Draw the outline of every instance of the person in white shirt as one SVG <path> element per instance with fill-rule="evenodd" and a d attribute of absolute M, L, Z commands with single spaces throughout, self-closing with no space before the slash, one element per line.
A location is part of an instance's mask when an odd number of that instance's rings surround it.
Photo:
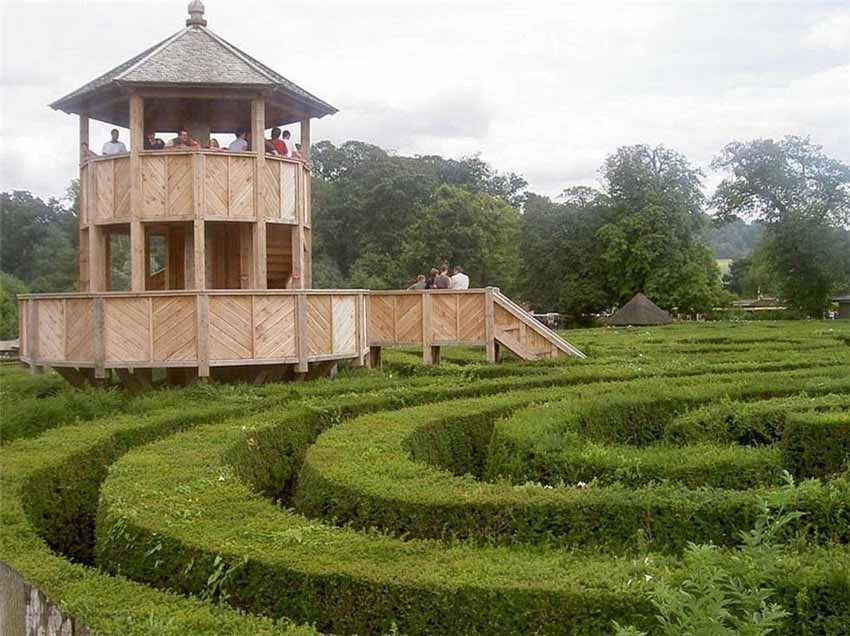
<path fill-rule="evenodd" d="M 111 141 L 107 142 L 103 145 L 102 152 L 104 156 L 126 153 L 128 152 L 124 143 L 119 141 L 119 131 L 116 129 L 112 129 L 111 134 Z"/>
<path fill-rule="evenodd" d="M 249 148 L 247 137 L 248 131 L 244 128 L 238 128 L 236 132 L 236 138 L 228 147 L 229 151 L 247 152 Z"/>
<path fill-rule="evenodd" d="M 460 266 L 456 266 L 453 271 L 454 273 L 451 279 L 450 289 L 457 290 L 465 290 L 469 288 L 469 277 L 465 274 Z"/>

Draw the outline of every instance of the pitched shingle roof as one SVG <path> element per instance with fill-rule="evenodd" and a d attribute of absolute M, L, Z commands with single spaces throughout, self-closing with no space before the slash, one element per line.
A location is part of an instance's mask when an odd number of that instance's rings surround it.
<path fill-rule="evenodd" d="M 334 107 L 303 89 L 215 34 L 201 24 L 194 23 L 51 104 L 52 108 L 70 112 L 79 112 L 85 101 L 96 99 L 99 94 L 109 92 L 117 87 L 138 85 L 212 87 L 245 87 L 280 91 L 306 106 L 314 117 L 337 112 Z"/>
<path fill-rule="evenodd" d="M 622 326 L 629 325 L 652 325 L 667 324 L 672 322 L 672 318 L 669 313 L 661 309 L 642 293 L 638 293 L 612 316 L 606 320 L 606 324 Z"/>

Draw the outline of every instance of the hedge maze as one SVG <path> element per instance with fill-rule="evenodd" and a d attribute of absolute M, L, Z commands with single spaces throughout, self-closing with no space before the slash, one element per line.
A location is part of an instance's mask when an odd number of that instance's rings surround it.
<path fill-rule="evenodd" d="M 712 544 L 729 556 L 766 504 L 800 512 L 776 537 L 783 545 L 768 574 L 775 601 L 789 612 L 781 634 L 850 634 L 850 325 L 809 323 L 675 325 L 663 328 L 570 332 L 571 339 L 588 353 L 588 359 L 482 366 L 476 352 L 446 352 L 442 367 L 418 368 L 407 351 L 387 352 L 384 373 L 353 370 L 332 381 L 261 387 L 199 386 L 146 399 L 145 409 L 115 403 L 104 415 L 23 425 L 1 447 L 3 507 L 0 557 L 100 634 L 160 635 L 351 634 L 612 634 L 614 620 L 653 633 L 657 612 L 648 593 L 660 580 L 675 586 L 690 576 L 682 555 L 691 543 Z M 43 404 L 67 397 L 47 394 Z"/>

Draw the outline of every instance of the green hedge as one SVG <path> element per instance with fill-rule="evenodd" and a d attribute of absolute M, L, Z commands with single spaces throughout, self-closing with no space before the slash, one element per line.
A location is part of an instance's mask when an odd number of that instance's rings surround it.
<path fill-rule="evenodd" d="M 607 434 L 620 441 L 645 441 L 645 430 L 661 431 L 660 422 L 680 408 L 733 392 L 754 397 L 796 391 L 801 387 L 849 387 L 850 381 L 840 369 L 830 371 L 699 377 L 676 381 L 656 379 L 559 389 L 514 392 L 484 400 L 441 403 L 397 412 L 383 412 L 345 423 L 323 434 L 307 452 L 294 502 L 297 509 L 307 515 L 333 519 L 363 529 L 375 527 L 414 537 L 439 538 L 453 536 L 485 543 L 513 543 L 547 541 L 561 545 L 603 545 L 610 548 L 634 543 L 640 532 L 655 550 L 679 551 L 690 541 L 731 545 L 737 541 L 737 531 L 752 524 L 758 490 L 688 489 L 672 483 L 633 490 L 618 483 L 608 487 L 550 489 L 479 482 L 472 477 L 460 478 L 421 463 L 432 463 L 457 475 L 481 475 L 487 459 L 486 474 L 497 474 L 493 458 L 502 456 L 502 450 L 486 451 L 495 419 L 526 404 L 547 400 L 549 416 L 572 418 L 583 433 L 600 440 Z M 833 540 L 834 508 L 850 503 L 850 491 L 841 480 L 830 488 L 809 489 L 806 500 L 800 502 L 813 538 Z M 726 481 L 733 482 L 738 466 L 732 462 Z M 516 465 L 528 464 L 528 455 L 516 455 Z M 518 423 L 512 418 L 505 427 L 512 431 Z M 616 394 L 641 396 L 614 399 Z M 841 532 L 841 537 L 850 537 L 850 528 Z M 780 471 L 774 454 L 773 471 Z"/>
<path fill-rule="evenodd" d="M 189 593 L 202 593 L 213 579 L 222 581 L 219 588 L 236 607 L 273 616 L 285 615 L 340 633 L 379 633 L 395 622 L 405 634 L 581 634 L 608 633 L 612 617 L 648 627 L 653 611 L 643 592 L 647 575 L 677 580 L 683 574 L 669 557 L 632 558 L 583 551 L 551 550 L 541 546 L 475 547 L 468 544 L 397 539 L 380 533 L 333 527 L 297 514 L 251 492 L 235 475 L 227 460 L 211 461 L 214 457 L 243 457 L 254 449 L 259 454 L 272 437 L 278 437 L 277 447 L 302 447 L 308 430 L 337 429 L 337 413 L 356 413 L 357 401 L 348 402 L 332 400 L 324 413 L 312 408 L 296 409 L 194 429 L 130 453 L 115 464 L 102 490 L 98 524 L 98 556 L 100 565 L 154 585 L 164 585 Z M 798 618 L 808 621 L 810 598 L 821 598 L 834 586 L 847 586 L 848 550 L 839 547 L 815 552 L 812 563 L 804 550 L 779 568 L 789 596 L 798 598 Z M 849 617 L 847 605 L 838 601 L 826 608 L 830 616 Z M 819 575 L 802 577 L 802 571 Z"/>

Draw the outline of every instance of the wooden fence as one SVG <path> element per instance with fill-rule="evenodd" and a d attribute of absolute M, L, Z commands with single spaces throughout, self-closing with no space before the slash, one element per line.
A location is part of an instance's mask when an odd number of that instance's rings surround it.
<path fill-rule="evenodd" d="M 149 151 L 140 154 L 141 209 L 139 221 L 188 221 L 195 217 L 197 197 L 204 217 L 209 220 L 257 220 L 257 200 L 266 221 L 310 225 L 310 178 L 305 163 L 271 155 L 266 156 L 262 173 L 258 178 L 256 156 L 252 154 L 196 150 L 192 151 Z M 91 159 L 81 166 L 80 178 L 81 192 L 80 226 L 92 223 L 117 223 L 130 221 L 130 205 L 131 173 L 129 154 Z M 255 198 L 255 186 L 259 188 L 260 196 Z"/>

